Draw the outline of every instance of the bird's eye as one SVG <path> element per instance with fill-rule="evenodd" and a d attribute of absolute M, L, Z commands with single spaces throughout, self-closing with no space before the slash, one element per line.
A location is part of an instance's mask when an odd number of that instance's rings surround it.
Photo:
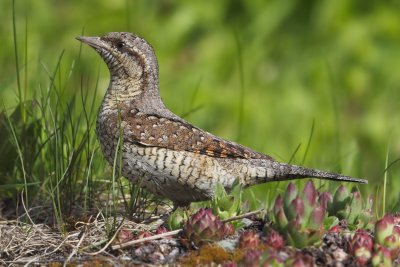
<path fill-rule="evenodd" d="M 118 42 L 116 45 L 118 49 L 120 49 L 124 47 L 124 42 Z"/>

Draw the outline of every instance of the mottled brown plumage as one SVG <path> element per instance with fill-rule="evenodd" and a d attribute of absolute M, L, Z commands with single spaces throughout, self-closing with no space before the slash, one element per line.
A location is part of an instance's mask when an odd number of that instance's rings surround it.
<path fill-rule="evenodd" d="M 131 33 L 112 32 L 100 37 L 78 37 L 77 39 L 91 46 L 100 54 L 110 70 L 110 84 L 106 93 L 98 114 L 96 131 L 105 157 L 112 164 L 114 160 L 120 137 L 122 137 L 122 173 L 136 183 L 143 178 L 140 184 L 155 194 L 161 195 L 173 200 L 176 205 L 185 205 L 193 201 L 205 200 L 212 197 L 214 187 L 220 182 L 228 191 L 237 179 L 245 186 L 266 182 L 311 177 L 326 179 L 365 183 L 368 181 L 341 175 L 278 162 L 269 156 L 252 150 L 239 144 L 225 140 L 202 130 L 190 124 L 167 109 L 161 99 L 158 86 L 158 65 L 153 49 L 146 41 Z"/>
<path fill-rule="evenodd" d="M 138 113 L 122 113 L 121 118 L 129 124 L 132 128 L 137 129 L 128 135 L 127 140 L 131 142 L 138 142 L 147 146 L 154 146 L 172 149 L 178 151 L 189 151 L 214 157 L 245 158 L 271 158 L 263 154 L 251 150 L 238 144 L 226 141 L 191 125 L 185 122 L 152 115 L 147 115 Z"/>

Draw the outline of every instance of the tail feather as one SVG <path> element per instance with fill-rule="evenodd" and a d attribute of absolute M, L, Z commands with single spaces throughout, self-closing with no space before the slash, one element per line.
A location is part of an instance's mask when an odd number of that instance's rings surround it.
<path fill-rule="evenodd" d="M 336 173 L 313 169 L 303 167 L 295 165 L 291 165 L 283 163 L 279 163 L 279 169 L 276 173 L 274 180 L 287 180 L 305 178 L 319 178 L 327 180 L 342 181 L 359 183 L 366 184 L 369 182 L 364 179 L 356 178 Z"/>

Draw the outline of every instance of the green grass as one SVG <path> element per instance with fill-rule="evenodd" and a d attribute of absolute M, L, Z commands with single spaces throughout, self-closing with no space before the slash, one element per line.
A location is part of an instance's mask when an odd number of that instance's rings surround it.
<path fill-rule="evenodd" d="M 224 138 L 236 141 L 286 162 L 335 171 L 369 179 L 370 185 L 360 187 L 364 195 L 376 193 L 376 207 L 398 212 L 399 194 L 391 188 L 400 187 L 398 159 L 400 152 L 400 110 L 398 106 L 400 77 L 396 70 L 400 67 L 398 3 L 354 2 L 223 1 L 216 3 L 198 1 L 174 3 L 167 1 L 105 1 L 65 2 L 54 5 L 47 1 L 42 2 L 10 0 L 1 2 L 0 14 L 3 19 L 0 56 L 0 95 L 3 112 L 0 117 L 0 199 L 10 198 L 15 205 L 23 200 L 27 209 L 51 202 L 52 220 L 62 228 L 66 214 L 72 213 L 77 204 L 86 212 L 103 209 L 108 216 L 116 213 L 116 199 L 123 197 L 126 213 L 141 212 L 143 206 L 152 206 L 145 200 L 150 197 L 138 187 L 118 178 L 120 173 L 108 165 L 102 157 L 94 130 L 96 112 L 108 83 L 109 76 L 105 65 L 94 51 L 80 45 L 73 37 L 83 34 L 97 35 L 112 31 L 132 31 L 142 36 L 152 44 L 159 59 L 161 93 L 168 107 L 194 124 Z M 266 206 L 287 183 L 259 185 L 246 194 L 261 198 Z M 108 196 L 105 209 L 103 195 Z M 327 187 L 336 188 L 335 182 Z"/>

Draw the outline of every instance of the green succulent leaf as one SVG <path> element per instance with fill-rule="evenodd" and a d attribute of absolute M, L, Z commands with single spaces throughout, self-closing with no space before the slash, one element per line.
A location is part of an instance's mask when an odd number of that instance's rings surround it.
<path fill-rule="evenodd" d="M 169 230 L 174 230 L 181 229 L 184 222 L 187 221 L 188 217 L 186 211 L 181 208 L 177 208 L 176 210 L 172 212 L 168 218 L 167 223 Z"/>
<path fill-rule="evenodd" d="M 343 185 L 342 185 L 338 187 L 333 197 L 333 201 L 328 204 L 328 212 L 331 214 L 336 214 L 340 211 L 344 209 L 349 200 L 349 192 L 347 188 Z"/>
<path fill-rule="evenodd" d="M 298 192 L 297 188 L 293 183 L 289 183 L 288 187 L 287 188 L 283 199 L 284 205 L 285 207 L 289 206 L 292 201 L 298 196 Z"/>
<path fill-rule="evenodd" d="M 281 230 L 285 229 L 288 223 L 288 219 L 287 219 L 285 214 L 282 208 L 277 214 L 276 217 L 276 222 L 277 222 L 279 227 Z"/>
<path fill-rule="evenodd" d="M 285 207 L 284 210 L 288 219 L 288 220 L 292 220 L 296 218 L 297 216 L 301 216 L 299 217 L 302 218 L 304 217 L 304 204 L 301 198 L 297 197 L 294 199 L 293 199 L 289 206 Z"/>
<path fill-rule="evenodd" d="M 225 189 L 222 184 L 217 184 L 215 188 L 214 195 L 212 202 L 212 207 L 213 213 L 219 217 L 223 220 L 230 218 L 237 215 L 241 213 L 242 199 L 243 188 L 238 182 L 233 188 L 229 195 L 227 193 Z"/>
<path fill-rule="evenodd" d="M 323 226 L 324 224 L 324 229 L 327 230 L 331 229 L 332 227 L 337 225 L 339 224 L 339 220 L 338 218 L 334 216 L 329 216 L 331 217 L 326 217 L 324 220 Z"/>
<path fill-rule="evenodd" d="M 309 228 L 299 229 L 295 226 L 289 225 L 288 230 L 287 238 L 288 244 L 300 249 L 311 245 L 317 245 L 321 242 L 321 238 L 325 230 L 321 229 L 313 229 Z"/>
<path fill-rule="evenodd" d="M 393 232 L 395 225 L 394 219 L 392 215 L 388 214 L 381 219 L 376 222 L 375 227 L 375 241 L 381 245 L 385 245 L 385 239 L 391 235 L 393 234 Z"/>
<path fill-rule="evenodd" d="M 291 183 L 288 186 L 283 196 L 278 196 L 275 201 L 274 207 L 271 211 L 275 220 L 275 228 L 280 234 L 284 235 L 289 244 L 298 248 L 302 248 L 310 245 L 314 245 L 320 242 L 325 229 L 339 222 L 337 218 L 326 219 L 327 214 L 326 210 L 327 202 L 330 198 L 329 194 L 322 194 L 317 191 L 311 181 L 305 185 L 303 190 L 299 193 L 295 185 Z"/>
<path fill-rule="evenodd" d="M 361 228 L 371 229 L 373 225 L 372 222 L 373 215 L 372 210 L 372 204 L 373 202 L 371 197 L 368 197 L 366 201 L 363 201 L 360 191 L 357 187 L 353 187 L 351 193 L 348 190 L 345 186 L 341 185 L 336 191 L 332 200 L 328 202 L 328 212 L 330 216 L 335 216 L 342 220 L 346 220 L 350 229 L 354 229 Z"/>

